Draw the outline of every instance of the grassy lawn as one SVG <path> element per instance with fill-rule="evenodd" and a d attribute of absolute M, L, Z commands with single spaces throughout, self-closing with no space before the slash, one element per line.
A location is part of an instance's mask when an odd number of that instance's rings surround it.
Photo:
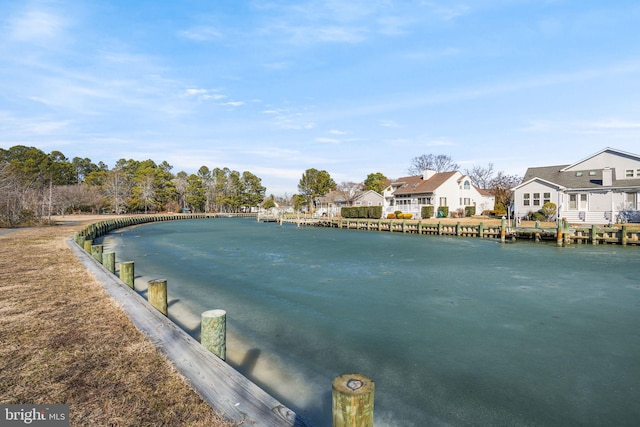
<path fill-rule="evenodd" d="M 63 218 L 64 225 L 24 229 L 0 235 L 0 393 L 0 404 L 43 404 L 66 403 L 70 405 L 70 420 L 72 426 L 202 426 L 225 427 L 231 426 L 193 391 L 183 378 L 143 335 L 135 328 L 102 288 L 83 267 L 67 247 L 66 239 L 87 224 L 106 217 L 69 217 Z"/>

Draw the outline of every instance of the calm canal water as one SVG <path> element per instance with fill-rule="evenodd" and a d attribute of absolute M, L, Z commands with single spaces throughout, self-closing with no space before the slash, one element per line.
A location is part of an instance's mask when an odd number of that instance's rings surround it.
<path fill-rule="evenodd" d="M 375 426 L 612 426 L 636 426 L 640 421 L 640 252 L 634 247 L 577 245 L 566 248 L 528 242 L 504 244 L 489 240 L 286 226 L 240 218 L 163 222 L 122 230 L 105 237 L 104 244 L 116 250 L 118 260 L 135 260 L 136 287 L 144 292 L 148 279 L 168 279 L 170 316 L 198 339 L 200 313 L 214 308 L 227 310 L 228 362 L 317 427 L 331 426 L 331 381 L 343 373 L 362 373 L 375 381 Z"/>

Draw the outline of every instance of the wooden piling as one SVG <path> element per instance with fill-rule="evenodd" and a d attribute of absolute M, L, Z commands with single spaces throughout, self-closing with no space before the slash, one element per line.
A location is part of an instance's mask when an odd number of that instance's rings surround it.
<path fill-rule="evenodd" d="M 335 378 L 332 384 L 332 407 L 333 427 L 373 427 L 374 403 L 374 382 L 365 376 L 360 374 L 346 374 Z"/>
<path fill-rule="evenodd" d="M 120 262 L 120 279 L 126 284 L 133 289 L 135 289 L 134 284 L 134 261 L 129 261 L 125 262 Z"/>
<path fill-rule="evenodd" d="M 86 252 L 91 253 L 91 247 L 93 243 L 94 242 L 90 239 L 86 239 L 85 238 L 83 247 Z"/>
<path fill-rule="evenodd" d="M 102 263 L 103 253 L 103 245 L 92 245 L 91 248 L 91 253 L 94 259 L 95 259 L 99 262 Z"/>
<path fill-rule="evenodd" d="M 558 225 L 557 230 L 557 245 L 558 247 L 562 247 L 563 245 L 563 231 L 562 224 L 561 221 Z"/>
<path fill-rule="evenodd" d="M 201 344 L 210 351 L 221 359 L 226 360 L 226 311 L 224 310 L 216 309 L 203 312 L 201 316 Z"/>
<path fill-rule="evenodd" d="M 506 239 L 506 218 L 502 217 L 501 224 L 500 234 L 502 243 L 505 243 Z"/>
<path fill-rule="evenodd" d="M 594 223 L 591 228 L 591 239 L 592 245 L 597 245 L 598 241 L 597 236 L 597 227 Z"/>
<path fill-rule="evenodd" d="M 147 291 L 148 302 L 155 308 L 166 316 L 168 315 L 167 290 L 167 279 L 155 279 L 148 281 L 148 293 Z"/>
<path fill-rule="evenodd" d="M 104 267 L 108 269 L 112 274 L 115 274 L 115 252 L 105 252 L 104 254 L 103 252 L 102 262 Z"/>

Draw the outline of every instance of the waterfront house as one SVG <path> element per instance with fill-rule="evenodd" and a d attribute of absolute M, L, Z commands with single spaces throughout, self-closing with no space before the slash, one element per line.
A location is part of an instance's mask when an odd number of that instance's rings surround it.
<path fill-rule="evenodd" d="M 426 170 L 420 175 L 404 177 L 393 181 L 383 192 L 384 204 L 384 215 L 398 211 L 413 214 L 413 218 L 421 218 L 421 211 L 423 206 L 433 206 L 434 217 L 441 215 L 448 211 L 450 215 L 463 214 L 466 207 L 475 207 L 475 213 L 479 214 L 486 210 L 493 210 L 495 201 L 495 197 L 474 185 L 470 177 L 458 171 L 443 172 L 439 173 L 432 170 Z"/>
<path fill-rule="evenodd" d="M 573 164 L 528 168 L 521 184 L 514 188 L 514 217 L 525 217 L 531 212 L 539 211 L 546 202 L 553 202 L 557 207 L 557 218 L 565 218 L 571 223 L 602 224 L 616 222 L 623 219 L 634 221 L 640 220 L 640 155 L 625 152 L 611 148 L 606 148 L 588 157 Z"/>
<path fill-rule="evenodd" d="M 337 190 L 332 190 L 326 195 L 318 198 L 316 202 L 316 215 L 332 217 L 340 215 L 341 209 L 343 207 L 354 206 L 383 206 L 383 196 L 375 191 L 371 190 L 357 193 L 350 202 L 348 201 L 344 194 Z"/>

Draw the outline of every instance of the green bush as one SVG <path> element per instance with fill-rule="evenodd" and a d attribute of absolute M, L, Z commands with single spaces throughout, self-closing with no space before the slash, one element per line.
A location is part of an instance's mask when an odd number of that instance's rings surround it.
<path fill-rule="evenodd" d="M 341 207 L 341 216 L 344 218 L 365 218 L 380 219 L 382 216 L 382 206 L 358 206 L 354 207 Z"/>
<path fill-rule="evenodd" d="M 465 209 L 465 217 L 469 217 L 474 216 L 476 211 L 476 207 L 474 206 L 466 206 Z"/>
<path fill-rule="evenodd" d="M 546 221 L 546 217 L 545 216 L 542 212 L 538 211 L 534 212 L 529 212 L 528 215 L 528 219 L 531 221 Z"/>
<path fill-rule="evenodd" d="M 434 207 L 432 206 L 423 206 L 421 209 L 421 218 L 425 219 L 432 218 L 434 215 Z"/>
<path fill-rule="evenodd" d="M 438 213 L 437 217 L 440 218 L 445 218 L 449 217 L 449 207 L 447 206 L 439 206 L 438 209 Z"/>

